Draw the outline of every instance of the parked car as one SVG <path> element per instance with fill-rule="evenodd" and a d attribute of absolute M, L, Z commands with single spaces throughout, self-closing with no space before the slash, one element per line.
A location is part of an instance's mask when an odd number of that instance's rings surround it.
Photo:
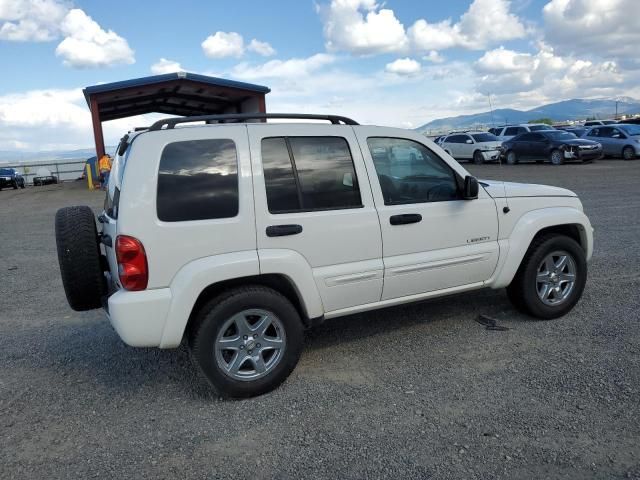
<path fill-rule="evenodd" d="M 12 168 L 0 168 L 0 189 L 10 187 L 14 189 L 22 188 L 23 190 L 25 187 L 25 181 L 21 174 Z"/>
<path fill-rule="evenodd" d="M 586 127 L 602 125 L 606 125 L 615 124 L 618 122 L 615 120 L 592 120 L 584 122 L 584 126 Z"/>
<path fill-rule="evenodd" d="M 501 152 L 501 142 L 495 135 L 485 132 L 470 132 L 466 133 L 456 133 L 445 136 L 440 145 L 446 152 L 456 159 L 463 159 L 472 161 L 476 164 L 481 164 L 487 161 L 499 161 Z"/>
<path fill-rule="evenodd" d="M 495 134 L 499 139 L 501 141 L 509 140 L 517 135 L 524 133 L 536 131 L 549 130 L 556 130 L 549 125 L 545 124 L 521 124 L 519 125 L 514 125 L 501 127 L 499 133 Z"/>
<path fill-rule="evenodd" d="M 595 140 L 602 144 L 604 155 L 607 156 L 621 157 L 626 160 L 630 160 L 640 157 L 640 125 L 632 124 L 617 124 L 606 126 L 592 127 L 584 134 L 583 138 L 588 139 Z"/>
<path fill-rule="evenodd" d="M 543 161 L 547 158 L 553 165 L 560 165 L 566 160 L 590 161 L 602 157 L 602 145 L 597 142 L 578 138 L 572 133 L 556 130 L 530 132 L 519 135 L 510 140 L 503 143 L 503 149 L 507 163 L 513 165 L 522 160 L 532 160 Z"/>
<path fill-rule="evenodd" d="M 618 121 L 617 123 L 622 124 L 640 124 L 640 117 L 634 117 L 636 118 L 631 118 L 623 120 Z"/>
<path fill-rule="evenodd" d="M 33 179 L 33 186 L 41 186 L 51 184 L 58 184 L 58 178 L 48 169 L 44 167 L 40 167 L 36 172 L 36 174 Z"/>
<path fill-rule="evenodd" d="M 567 126 L 565 127 L 554 127 L 554 128 L 572 133 L 578 137 L 580 137 L 584 135 L 584 134 L 588 129 L 588 128 L 577 126 Z"/>
<path fill-rule="evenodd" d="M 552 319 L 568 313 L 582 296 L 593 246 L 593 229 L 576 194 L 564 188 L 477 180 L 433 142 L 417 132 L 394 128 L 359 125 L 346 117 L 319 115 L 285 115 L 293 119 L 329 120 L 333 124 L 307 123 L 266 123 L 259 120 L 286 117 L 278 114 L 209 115 L 208 122 L 235 121 L 175 129 L 180 124 L 204 120 L 202 116 L 165 119 L 121 141 L 109 181 L 99 234 L 91 207 L 64 207 L 57 212 L 55 222 L 58 257 L 65 293 L 72 308 L 79 311 L 104 308 L 120 337 L 130 346 L 177 348 L 185 336 L 195 363 L 222 396 L 249 397 L 270 391 L 284 381 L 298 361 L 303 345 L 303 330 L 327 319 L 486 287 L 505 288 L 517 309 L 538 318 Z M 421 368 L 432 368 L 409 356 Z"/>

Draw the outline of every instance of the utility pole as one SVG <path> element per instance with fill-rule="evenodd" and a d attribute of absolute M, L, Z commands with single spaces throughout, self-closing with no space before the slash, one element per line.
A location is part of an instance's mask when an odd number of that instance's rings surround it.
<path fill-rule="evenodd" d="M 615 118 L 617 121 L 618 117 L 618 104 L 619 102 L 616 98 L 615 104 L 616 108 Z"/>
<path fill-rule="evenodd" d="M 494 119 L 492 106 L 491 101 L 491 95 L 492 94 L 488 93 L 488 97 L 490 109 L 492 125 L 492 127 L 496 127 Z"/>

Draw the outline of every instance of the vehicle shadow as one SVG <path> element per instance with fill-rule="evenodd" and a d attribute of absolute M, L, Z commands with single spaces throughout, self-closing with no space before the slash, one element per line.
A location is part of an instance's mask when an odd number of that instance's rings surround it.
<path fill-rule="evenodd" d="M 177 349 L 137 348 L 129 347 L 122 342 L 105 319 L 96 318 L 82 323 L 52 322 L 44 333 L 42 329 L 26 328 L 14 333 L 11 339 L 4 339 L 8 348 L 3 355 L 18 361 L 21 370 L 30 375 L 45 375 L 49 384 L 68 389 L 67 396 L 85 395 L 87 389 L 114 398 L 127 398 L 139 395 L 157 395 L 159 391 L 170 396 L 172 391 L 196 401 L 220 399 L 191 360 L 185 341 Z M 304 351 L 329 349 L 339 344 L 356 343 L 369 337 L 389 335 L 394 332 L 411 329 L 418 325 L 455 329 L 474 321 L 480 313 L 494 316 L 501 321 L 520 317 L 511 308 L 503 292 L 490 290 L 483 290 L 464 294 L 453 296 L 332 319 L 306 332 Z M 26 355 L 16 347 L 31 342 L 43 334 L 47 337 L 34 354 Z"/>

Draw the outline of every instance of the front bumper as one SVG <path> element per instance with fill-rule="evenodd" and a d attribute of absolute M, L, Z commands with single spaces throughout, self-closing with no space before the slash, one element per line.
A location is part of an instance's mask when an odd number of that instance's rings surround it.
<path fill-rule="evenodd" d="M 112 325 L 120 337 L 126 344 L 136 347 L 159 347 L 160 345 L 171 301 L 171 290 L 167 288 L 134 292 L 119 290 L 112 294 L 108 299 L 107 315 Z"/>
<path fill-rule="evenodd" d="M 485 161 L 499 161 L 502 152 L 498 149 L 494 150 L 490 150 L 481 152 Z"/>
<path fill-rule="evenodd" d="M 602 147 L 597 148 L 593 149 L 588 149 L 580 148 L 577 146 L 573 146 L 564 150 L 564 158 L 578 160 L 582 161 L 595 160 L 599 159 L 603 157 L 603 152 Z"/>

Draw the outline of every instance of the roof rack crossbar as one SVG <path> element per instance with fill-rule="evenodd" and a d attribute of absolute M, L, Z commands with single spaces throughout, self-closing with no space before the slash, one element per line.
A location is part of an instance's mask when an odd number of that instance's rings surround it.
<path fill-rule="evenodd" d="M 203 121 L 210 122 L 216 121 L 219 122 L 236 122 L 252 120 L 273 119 L 293 119 L 316 120 L 325 120 L 329 121 L 333 124 L 359 125 L 357 122 L 347 117 L 335 115 L 297 114 L 273 113 L 242 113 L 238 114 L 230 114 L 208 115 L 183 117 L 163 119 L 156 122 L 149 127 L 149 131 L 161 130 L 164 126 L 167 129 L 173 129 L 177 124 L 199 122 Z"/>

